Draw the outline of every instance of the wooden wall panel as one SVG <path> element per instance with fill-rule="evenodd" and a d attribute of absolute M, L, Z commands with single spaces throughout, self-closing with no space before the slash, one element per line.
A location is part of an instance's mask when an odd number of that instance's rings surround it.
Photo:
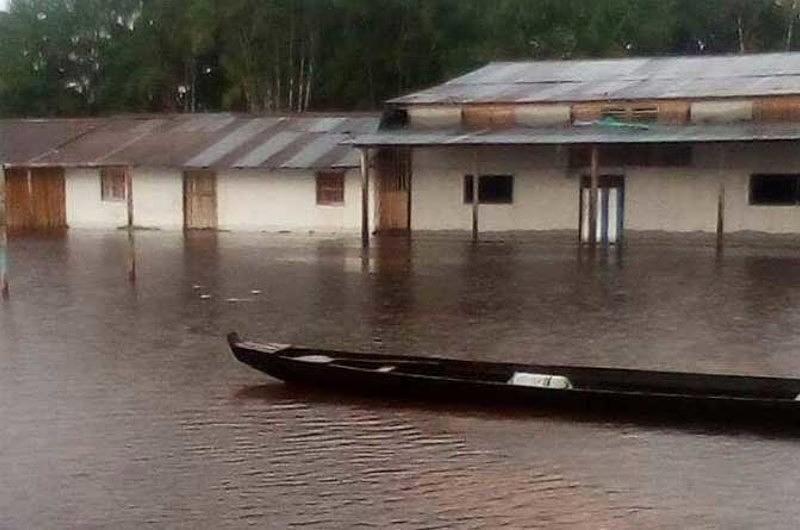
<path fill-rule="evenodd" d="M 784 97 L 764 98 L 759 98 L 755 100 L 753 108 L 753 119 L 757 121 L 800 121 L 800 96 L 782 96 Z"/>
<path fill-rule="evenodd" d="M 62 168 L 40 168 L 32 170 L 33 210 L 35 229 L 59 229 L 66 228 L 65 195 L 65 183 L 64 172 Z"/>
<path fill-rule="evenodd" d="M 62 168 L 34 168 L 30 170 L 30 180 L 28 176 L 28 170 L 23 168 L 6 169 L 7 185 L 8 213 L 8 226 L 10 232 L 20 232 L 36 230 L 66 229 L 65 194 L 65 185 L 64 172 Z"/>
<path fill-rule="evenodd" d="M 216 172 L 209 170 L 189 170 L 184 173 L 184 206 L 185 228 L 190 229 L 215 229 L 217 225 L 217 199 Z"/>
<path fill-rule="evenodd" d="M 479 129 L 513 127 L 515 123 L 515 113 L 513 105 L 465 105 L 462 110 L 462 115 L 463 123 L 466 127 Z"/>
<path fill-rule="evenodd" d="M 602 117 L 604 108 L 612 107 L 629 109 L 644 108 L 655 105 L 658 109 L 658 122 L 668 124 L 683 124 L 689 122 L 689 116 L 690 102 L 681 100 L 668 100 L 652 101 L 644 100 L 642 101 L 596 102 L 577 103 L 572 106 L 572 118 L 573 122 L 589 121 L 596 121 Z"/>
<path fill-rule="evenodd" d="M 378 152 L 376 160 L 378 190 L 378 231 L 387 232 L 408 231 L 410 227 L 410 219 L 411 205 L 410 201 L 412 172 L 411 167 L 411 151 L 400 149 L 383 149 Z"/>
<path fill-rule="evenodd" d="M 32 225 L 31 217 L 32 219 L 31 205 L 26 170 L 18 168 L 6 169 L 7 219 L 9 232 L 16 232 L 24 230 Z"/>

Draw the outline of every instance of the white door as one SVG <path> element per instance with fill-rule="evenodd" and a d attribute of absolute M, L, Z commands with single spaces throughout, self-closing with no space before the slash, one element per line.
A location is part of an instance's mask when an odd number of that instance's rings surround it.
<path fill-rule="evenodd" d="M 606 186 L 598 188 L 597 205 L 597 224 L 594 236 L 596 242 L 606 244 L 616 244 L 622 236 L 624 208 L 624 188 L 620 186 Z M 582 243 L 590 242 L 589 229 L 589 210 L 591 189 L 587 187 L 581 187 L 581 221 L 580 232 Z"/>

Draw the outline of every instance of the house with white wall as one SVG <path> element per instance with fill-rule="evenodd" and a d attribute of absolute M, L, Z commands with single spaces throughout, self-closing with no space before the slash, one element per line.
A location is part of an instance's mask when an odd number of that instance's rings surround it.
<path fill-rule="evenodd" d="M 566 230 L 586 243 L 612 243 L 633 232 L 701 232 L 722 235 L 735 231 L 800 234 L 800 53 L 493 63 L 444 84 L 388 101 L 380 129 L 349 142 L 371 158 L 391 150 L 406 158 L 403 197 L 407 219 L 391 220 L 412 230 L 455 230 L 469 232 L 477 239 L 482 232 L 528 230 Z M 378 205 L 386 202 L 378 175 Z M 375 219 L 380 230 L 384 216 L 379 212 Z"/>
<path fill-rule="evenodd" d="M 361 181 L 358 152 L 343 141 L 377 129 L 378 116 L 363 114 L 329 114 L 294 116 L 250 116 L 226 114 L 127 116 L 94 120 L 92 126 L 63 142 L 54 142 L 33 155 L 9 153 L 3 163 L 9 188 L 19 189 L 14 202 L 45 203 L 59 210 L 58 215 L 34 215 L 23 223 L 14 223 L 15 212 L 28 208 L 11 208 L 12 227 L 18 224 L 33 228 L 112 229 L 129 225 L 167 230 L 200 229 L 342 233 L 357 231 L 361 224 Z"/>
<path fill-rule="evenodd" d="M 344 232 L 360 231 L 365 245 L 373 232 L 455 231 L 473 234 L 513 231 L 559 231 L 589 244 L 611 244 L 634 232 L 712 233 L 719 239 L 733 232 L 800 234 L 800 53 L 769 54 L 494 63 L 435 87 L 388 101 L 382 117 L 348 113 L 289 116 L 252 116 L 227 113 L 114 117 L 87 121 L 66 136 L 52 132 L 63 126 L 53 119 L 42 138 L 0 127 L 0 146 L 9 192 L 9 218 L 34 227 L 113 228 L 130 224 L 147 228 Z M 27 135 L 28 141 L 9 141 Z"/>

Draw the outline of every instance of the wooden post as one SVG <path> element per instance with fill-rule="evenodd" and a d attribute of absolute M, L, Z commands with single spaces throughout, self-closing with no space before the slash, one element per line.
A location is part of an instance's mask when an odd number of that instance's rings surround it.
<path fill-rule="evenodd" d="M 719 185 L 717 211 L 717 219 L 716 242 L 717 250 L 721 251 L 724 245 L 724 230 L 725 198 L 725 184 L 724 180 L 725 176 L 724 171 L 725 153 L 723 144 L 720 144 L 718 148 L 718 175 Z"/>
<path fill-rule="evenodd" d="M 597 218 L 598 216 L 597 207 L 599 180 L 599 154 L 598 147 L 594 144 L 591 151 L 590 186 L 589 202 L 588 239 L 591 248 L 595 248 L 597 241 Z"/>
<path fill-rule="evenodd" d="M 0 166 L 0 296 L 4 299 L 8 299 L 10 294 L 7 268 L 8 266 L 8 253 L 7 248 L 8 244 L 7 233 L 7 215 L 5 181 L 5 170 Z"/>
<path fill-rule="evenodd" d="M 369 210 L 369 167 L 370 163 L 369 156 L 369 150 L 366 148 L 362 148 L 360 154 L 360 159 L 362 182 L 362 207 L 361 224 L 362 248 L 368 248 L 370 243 Z"/>
<path fill-rule="evenodd" d="M 127 211 L 128 252 L 129 250 L 128 263 L 128 278 L 131 283 L 136 283 L 136 258 L 134 234 L 134 217 L 132 187 L 132 168 L 126 166 L 125 170 L 125 187 Z"/>
<path fill-rule="evenodd" d="M 479 242 L 479 175 L 480 170 L 478 149 L 476 146 L 473 155 L 472 195 L 472 236 L 473 242 Z"/>

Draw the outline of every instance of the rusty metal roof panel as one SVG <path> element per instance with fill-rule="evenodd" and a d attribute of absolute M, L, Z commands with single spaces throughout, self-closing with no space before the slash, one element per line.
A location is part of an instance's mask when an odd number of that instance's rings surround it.
<path fill-rule="evenodd" d="M 459 129 L 432 131 L 418 131 L 408 130 L 386 131 L 359 136 L 345 143 L 365 147 L 394 146 L 407 146 L 411 147 L 465 145 L 544 145 L 601 144 L 674 143 L 736 142 L 800 140 L 800 127 L 787 123 L 767 123 L 743 122 L 738 124 L 715 125 L 687 125 L 681 126 L 653 125 L 645 128 L 635 127 L 611 127 L 600 125 L 548 128 L 518 128 L 503 130 L 468 131 Z"/>
<path fill-rule="evenodd" d="M 0 164 L 23 164 L 47 155 L 51 151 L 60 147 L 71 140 L 79 137 L 98 127 L 100 123 L 97 119 L 5 119 L 0 121 Z"/>
<path fill-rule="evenodd" d="M 115 155 L 121 150 L 147 135 L 152 134 L 153 130 L 165 124 L 167 120 L 161 119 L 139 118 L 114 118 L 106 120 L 100 120 L 98 126 L 87 133 L 66 143 L 31 162 L 40 165 L 61 165 L 65 166 L 113 164 Z"/>
<path fill-rule="evenodd" d="M 377 131 L 379 119 L 376 115 L 342 114 L 261 117 L 227 114 L 194 114 L 151 116 L 116 117 L 94 120 L 94 127 L 78 137 L 59 142 L 57 148 L 51 148 L 49 143 L 33 145 L 29 150 L 37 155 L 36 161 L 30 161 L 30 155 L 23 158 L 28 163 L 39 165 L 80 166 L 119 165 L 190 168 L 203 167 L 218 169 L 239 167 L 256 168 L 316 168 L 331 164 L 340 164 L 353 160 L 353 167 L 358 165 L 358 157 L 347 158 L 343 150 L 353 149 L 341 146 L 343 141 L 356 135 Z M 35 134 L 15 132 L 13 138 L 35 139 Z M 12 124 L 0 130 L 13 129 L 18 126 Z M 20 152 L 19 148 L 11 146 L 7 150 Z M 5 138 L 12 137 L 3 132 Z"/>
<path fill-rule="evenodd" d="M 743 97 L 800 94 L 800 53 L 772 53 L 743 55 L 636 58 L 560 61 L 541 61 L 494 63 L 435 87 L 392 100 L 396 104 L 421 104 L 586 101 L 601 99 L 641 99 Z"/>

